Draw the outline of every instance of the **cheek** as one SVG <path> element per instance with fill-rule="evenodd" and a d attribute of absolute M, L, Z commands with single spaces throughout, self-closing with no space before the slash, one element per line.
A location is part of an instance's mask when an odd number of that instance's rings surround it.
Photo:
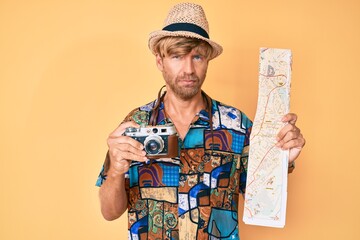
<path fill-rule="evenodd" d="M 203 78 L 205 78 L 207 71 L 207 65 L 199 67 L 197 73 L 198 77 Z"/>
<path fill-rule="evenodd" d="M 164 71 L 166 71 L 168 75 L 177 75 L 180 71 L 181 68 L 180 68 L 179 64 L 171 63 L 166 63 L 168 64 L 164 65 Z"/>

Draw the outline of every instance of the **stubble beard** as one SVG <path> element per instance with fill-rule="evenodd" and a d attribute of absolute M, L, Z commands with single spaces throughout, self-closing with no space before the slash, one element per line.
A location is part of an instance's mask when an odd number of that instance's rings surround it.
<path fill-rule="evenodd" d="M 206 76 L 206 73 L 203 78 L 204 79 L 201 79 L 195 75 L 193 75 L 195 74 L 178 77 L 172 78 L 165 72 L 164 73 L 164 78 L 167 84 L 167 85 L 174 94 L 181 99 L 185 101 L 191 99 L 198 94 L 201 89 L 203 83 Z M 191 80 L 195 82 L 192 86 L 181 86 L 180 83 L 183 79 Z"/>

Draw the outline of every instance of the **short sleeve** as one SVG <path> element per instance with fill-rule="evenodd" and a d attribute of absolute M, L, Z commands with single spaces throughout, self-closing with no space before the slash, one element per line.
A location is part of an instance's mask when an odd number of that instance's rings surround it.
<path fill-rule="evenodd" d="M 106 176 L 104 172 L 104 166 L 103 166 L 99 175 L 97 179 L 96 184 L 97 187 L 101 187 L 101 186 L 106 179 Z"/>
<path fill-rule="evenodd" d="M 101 186 L 106 179 L 107 175 L 107 172 L 109 168 L 110 160 L 109 156 L 109 152 L 107 152 L 104 163 L 101 170 L 99 175 L 98 176 L 96 183 L 96 186 L 101 187 Z"/>

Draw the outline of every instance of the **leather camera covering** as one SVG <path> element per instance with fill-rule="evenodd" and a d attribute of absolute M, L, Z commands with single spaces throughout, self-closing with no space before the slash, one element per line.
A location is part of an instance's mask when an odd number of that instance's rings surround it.
<path fill-rule="evenodd" d="M 152 159 L 167 158 L 171 158 L 178 157 L 179 152 L 178 151 L 178 136 L 175 134 L 168 136 L 168 150 L 167 154 L 149 155 L 147 155 L 148 159 Z"/>

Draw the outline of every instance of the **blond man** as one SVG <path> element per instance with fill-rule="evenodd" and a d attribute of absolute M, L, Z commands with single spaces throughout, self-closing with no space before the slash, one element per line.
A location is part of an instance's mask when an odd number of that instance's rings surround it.
<path fill-rule="evenodd" d="M 128 209 L 128 234 L 130 239 L 239 239 L 238 220 L 238 198 L 245 191 L 249 140 L 252 123 L 243 112 L 209 97 L 201 88 L 206 76 L 209 61 L 222 53 L 222 47 L 208 37 L 208 23 L 201 5 L 182 3 L 174 6 L 169 12 L 163 29 L 150 34 L 149 47 L 156 59 L 156 65 L 161 72 L 165 81 L 166 91 L 160 91 L 157 99 L 130 112 L 121 125 L 112 132 L 108 139 L 109 152 L 97 183 L 100 188 L 101 211 L 105 219 L 113 220 L 118 218 Z M 167 153 L 162 157 L 150 158 L 147 144 L 127 135 L 128 129 L 146 128 L 146 126 L 156 126 L 161 129 L 173 126 L 176 132 L 176 154 L 172 156 Z M 278 133 L 278 147 L 290 150 L 290 166 L 296 160 L 306 142 L 296 125 L 297 115 L 288 113 L 282 120 L 289 123 Z M 175 145 L 164 137 L 166 152 Z"/>

